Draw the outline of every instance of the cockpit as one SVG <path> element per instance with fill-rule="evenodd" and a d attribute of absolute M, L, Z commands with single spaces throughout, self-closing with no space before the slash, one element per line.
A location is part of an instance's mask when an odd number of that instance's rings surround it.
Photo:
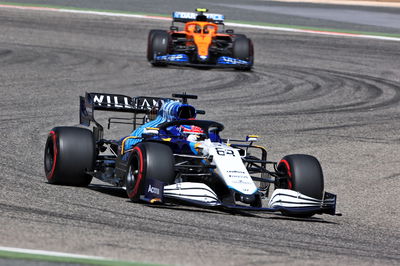
<path fill-rule="evenodd" d="M 190 23 L 187 23 L 185 27 L 185 31 L 196 34 L 214 34 L 216 33 L 218 28 L 217 27 L 215 24 L 209 23 L 205 23 L 194 22 Z"/>

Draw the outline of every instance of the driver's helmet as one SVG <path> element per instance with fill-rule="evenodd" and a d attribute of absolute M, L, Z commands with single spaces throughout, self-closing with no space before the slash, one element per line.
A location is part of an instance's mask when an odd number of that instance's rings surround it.
<path fill-rule="evenodd" d="M 200 135 L 204 134 L 204 130 L 200 127 L 193 125 L 181 125 L 180 128 L 181 133 L 186 134 L 195 134 Z"/>
<path fill-rule="evenodd" d="M 193 125 L 181 125 L 179 129 L 182 135 L 187 136 L 187 140 L 190 141 L 196 141 L 203 140 L 207 137 L 206 136 L 203 129 L 200 127 Z"/>
<path fill-rule="evenodd" d="M 197 25 L 196 24 L 194 31 L 196 33 L 201 33 L 201 26 Z"/>

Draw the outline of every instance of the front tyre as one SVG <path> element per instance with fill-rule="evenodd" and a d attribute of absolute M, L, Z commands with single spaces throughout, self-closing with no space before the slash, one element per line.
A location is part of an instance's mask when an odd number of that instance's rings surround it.
<path fill-rule="evenodd" d="M 286 177 L 286 181 L 282 181 L 278 184 L 276 184 L 276 188 L 281 188 L 293 190 L 299 192 L 304 195 L 317 199 L 322 200 L 324 193 L 324 182 L 322 169 L 318 160 L 313 156 L 301 154 L 286 155 L 279 163 L 277 169 L 281 173 Z M 282 214 L 294 217 L 305 218 L 313 216 L 316 212 L 309 212 L 301 213 L 286 211 L 282 211 Z"/>
<path fill-rule="evenodd" d="M 74 127 L 55 127 L 50 132 L 46 142 L 44 156 L 44 168 L 46 177 L 49 183 L 53 184 L 79 186 L 87 186 L 92 181 L 92 176 L 86 173 L 93 170 L 96 155 L 94 138 L 92 133 L 89 129 Z"/>
<path fill-rule="evenodd" d="M 167 65 L 163 62 L 159 62 L 155 60 L 157 55 L 158 56 L 167 55 L 169 51 L 171 42 L 171 38 L 167 31 L 161 30 L 151 30 L 149 33 L 148 37 L 147 56 L 148 61 L 154 66 L 163 66 Z"/>
<path fill-rule="evenodd" d="M 175 178 L 174 165 L 174 159 L 172 151 L 168 146 L 160 143 L 150 142 L 142 142 L 135 146 L 132 151 L 130 158 L 130 163 L 125 182 L 127 194 L 130 199 L 134 202 L 138 202 L 143 191 L 145 180 L 150 178 L 161 181 L 167 184 L 172 184 Z"/>
<path fill-rule="evenodd" d="M 287 181 L 282 184 L 284 187 L 279 188 L 285 188 L 293 190 L 305 195 L 313 198 L 322 200 L 323 196 L 324 188 L 324 182 L 322 169 L 320 164 L 318 160 L 314 157 L 310 155 L 300 154 L 295 154 L 291 155 L 288 155 L 282 158 L 277 167 L 278 171 L 282 173 L 287 177 Z"/>
<path fill-rule="evenodd" d="M 151 29 L 148 35 L 147 50 L 147 59 L 150 63 L 154 58 L 153 39 L 153 38 L 155 34 L 159 34 L 159 32 L 166 32 L 163 30 L 153 29 L 152 31 Z"/>
<path fill-rule="evenodd" d="M 233 41 L 233 56 L 234 58 L 246 61 L 250 63 L 248 66 L 246 66 L 238 68 L 240 70 L 251 70 L 252 66 L 253 66 L 254 56 L 254 50 L 252 41 L 246 37 L 241 35 Z"/>

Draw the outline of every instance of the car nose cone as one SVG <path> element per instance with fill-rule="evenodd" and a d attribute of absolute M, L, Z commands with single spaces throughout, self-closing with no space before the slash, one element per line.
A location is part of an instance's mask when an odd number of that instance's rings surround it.
<path fill-rule="evenodd" d="M 200 61 L 206 61 L 208 58 L 208 56 L 202 55 L 200 56 L 199 57 Z"/>

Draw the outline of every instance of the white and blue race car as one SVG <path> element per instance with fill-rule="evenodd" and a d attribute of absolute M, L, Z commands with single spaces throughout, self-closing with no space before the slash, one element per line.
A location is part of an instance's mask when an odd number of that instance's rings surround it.
<path fill-rule="evenodd" d="M 198 120 L 196 116 L 206 112 L 196 109 L 188 103 L 188 99 L 197 99 L 196 95 L 174 94 L 172 98 L 141 97 L 96 93 L 88 93 L 80 99 L 80 124 L 85 127 L 94 124 L 93 130 L 81 127 L 55 127 L 49 133 L 45 148 L 44 168 L 48 182 L 52 184 L 83 186 L 89 185 L 93 177 L 125 189 L 129 198 L 135 202 L 146 202 L 156 204 L 180 203 L 231 211 L 251 211 L 280 212 L 286 215 L 298 217 L 307 217 L 324 213 L 336 215 L 336 195 L 324 191 L 324 179 L 320 164 L 314 156 L 300 154 L 285 155 L 279 162 L 268 161 L 266 148 L 254 144 L 257 140 L 257 136 L 247 136 L 244 140 L 222 139 L 220 133 L 225 127 L 218 122 L 206 120 Z M 104 139 L 104 129 L 94 118 L 95 110 L 132 113 L 132 119 L 111 117 L 108 123 L 122 123 L 131 125 L 135 129 L 130 134 L 117 140 Z"/>

